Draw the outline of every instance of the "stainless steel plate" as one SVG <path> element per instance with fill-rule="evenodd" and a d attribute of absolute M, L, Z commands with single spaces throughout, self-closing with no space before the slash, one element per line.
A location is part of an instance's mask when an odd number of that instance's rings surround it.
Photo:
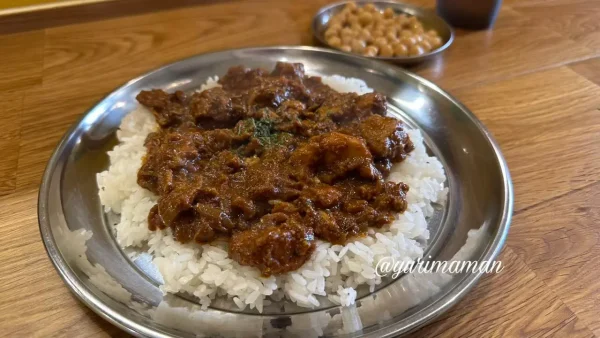
<path fill-rule="evenodd" d="M 367 58 L 378 60 L 391 62 L 404 65 L 420 63 L 431 59 L 439 55 L 451 45 L 454 39 L 454 31 L 450 25 L 433 11 L 420 7 L 408 4 L 387 0 L 372 1 L 368 0 L 359 0 L 355 1 L 360 7 L 367 3 L 372 3 L 377 9 L 382 10 L 386 8 L 393 8 L 396 13 L 404 13 L 418 18 L 427 30 L 432 29 L 436 30 L 440 36 L 443 42 L 442 46 L 422 55 L 416 56 L 394 57 L 381 57 L 379 56 Z M 324 36 L 329 20 L 336 14 L 342 10 L 349 1 L 343 1 L 326 6 L 320 9 L 313 19 L 312 24 L 312 28 L 313 36 L 320 45 L 331 47 L 327 43 Z M 349 54 L 357 55 L 352 53 Z"/>
<path fill-rule="evenodd" d="M 88 306 L 103 317 L 127 331 L 140 336 L 166 337 L 171 336 L 193 337 L 198 336 L 330 336 L 342 334 L 369 337 L 390 337 L 416 329 L 445 311 L 467 293 L 482 273 L 406 275 L 379 288 L 373 293 L 364 293 L 353 307 L 330 306 L 312 310 L 301 309 L 282 303 L 267 309 L 264 314 L 237 311 L 225 302 L 215 302 L 213 307 L 203 312 L 193 299 L 177 295 L 162 295 L 147 256 L 131 259 L 119 249 L 109 229 L 110 217 L 104 214 L 99 201 L 95 175 L 108 167 L 107 153 L 116 143 L 115 132 L 122 118 L 136 105 L 135 96 L 141 89 L 158 88 L 187 91 L 197 88 L 210 76 L 224 74 L 229 67 L 236 65 L 271 68 L 278 61 L 303 62 L 308 73 L 326 75 L 338 74 L 364 79 L 370 87 L 388 96 L 390 111 L 423 132 L 429 150 L 443 162 L 448 179 L 449 198 L 447 204 L 439 208 L 429 225 L 433 235 L 425 255 L 437 260 L 464 259 L 491 261 L 498 255 L 507 233 L 512 212 L 513 194 L 508 169 L 497 145 L 481 123 L 459 102 L 433 84 L 413 74 L 381 62 L 312 47 L 275 47 L 226 51 L 196 56 L 171 64 L 132 80 L 99 102 L 70 129 L 57 147 L 46 169 L 40 191 L 38 211 L 41 235 L 51 260 L 69 288 Z M 85 230 L 93 233 L 86 243 Z M 473 228 L 480 231 L 467 235 Z"/>

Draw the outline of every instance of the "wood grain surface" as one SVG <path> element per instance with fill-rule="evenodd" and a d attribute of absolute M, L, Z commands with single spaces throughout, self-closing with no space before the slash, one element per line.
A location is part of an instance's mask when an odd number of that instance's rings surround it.
<path fill-rule="evenodd" d="M 600 253 L 600 9 L 596 0 L 506 0 L 494 29 L 486 31 L 458 31 L 454 45 L 437 60 L 410 69 L 440 85 L 466 104 L 486 125 L 498 141 L 508 161 L 515 187 L 515 215 L 506 245 L 500 257 L 506 269 L 502 273 L 484 277 L 474 290 L 451 310 L 411 337 L 600 337 L 600 272 L 597 261 Z M 63 12 L 0 21 L 0 39 L 0 335 L 15 337 L 88 337 L 127 336 L 123 332 L 101 319 L 74 298 L 55 271 L 44 250 L 37 227 L 37 191 L 46 162 L 60 137 L 81 114 L 114 88 L 140 74 L 164 64 L 199 53 L 223 49 L 267 45 L 312 45 L 310 26 L 311 17 L 327 0 L 282 1 L 276 0 L 253 0 L 245 1 L 182 1 L 180 9 L 162 4 L 140 10 L 130 2 L 122 12 L 114 5 L 92 15 L 81 9 L 74 10 L 79 16 Z M 408 1 L 426 7 L 434 7 L 434 0 Z"/>

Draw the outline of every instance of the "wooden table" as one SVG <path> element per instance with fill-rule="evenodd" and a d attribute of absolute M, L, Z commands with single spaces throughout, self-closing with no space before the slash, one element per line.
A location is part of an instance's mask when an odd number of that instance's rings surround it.
<path fill-rule="evenodd" d="M 450 311 L 413 336 L 513 337 L 517 336 L 600 337 L 600 271 L 596 260 L 600 255 L 600 87 L 600 9 L 597 0 L 506 0 L 493 30 L 474 32 L 459 31 L 454 45 L 438 61 L 412 69 L 460 98 L 488 127 L 500 143 L 513 177 L 516 196 L 514 219 L 506 245 L 500 257 L 506 267 L 501 274 L 484 277 L 475 289 Z M 77 118 L 104 95 L 127 80 L 163 64 L 200 53 L 222 49 L 264 45 L 307 45 L 312 43 L 309 25 L 313 14 L 326 0 L 294 1 L 252 0 L 248 1 L 182 2 L 189 7 L 111 18 L 111 14 L 91 15 L 86 9 L 51 17 L 38 14 L 28 18 L 17 18 L 14 25 L 0 24 L 0 30 L 13 32 L 0 37 L 0 334 L 8 336 L 118 336 L 124 333 L 91 312 L 71 295 L 49 262 L 39 236 L 36 211 L 38 187 L 45 164 L 60 137 Z M 432 8 L 433 0 L 415 1 Z"/>

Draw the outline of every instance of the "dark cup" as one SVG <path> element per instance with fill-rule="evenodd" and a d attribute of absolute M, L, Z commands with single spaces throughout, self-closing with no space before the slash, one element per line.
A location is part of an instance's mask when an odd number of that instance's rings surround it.
<path fill-rule="evenodd" d="M 437 0 L 437 12 L 442 17 L 451 25 L 458 28 L 473 29 L 486 29 L 491 27 L 495 22 L 501 6 L 502 0 Z"/>

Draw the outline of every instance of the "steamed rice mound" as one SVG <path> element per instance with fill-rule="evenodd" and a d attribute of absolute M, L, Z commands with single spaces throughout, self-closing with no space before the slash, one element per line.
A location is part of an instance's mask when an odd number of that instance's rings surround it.
<path fill-rule="evenodd" d="M 424 244 L 429 237 L 426 220 L 434 213 L 433 204 L 443 202 L 446 194 L 444 183 L 446 179 L 442 165 L 438 159 L 427 154 L 420 131 L 408 130 L 415 147 L 406 160 L 393 166 L 388 181 L 408 183 L 410 189 L 407 195 L 408 209 L 391 224 L 380 229 L 369 229 L 368 236 L 349 242 L 343 246 L 317 240 L 316 249 L 308 262 L 295 272 L 263 278 L 257 268 L 240 265 L 228 257 L 226 242 L 216 241 L 210 244 L 181 244 L 173 238 L 170 229 L 149 231 L 147 217 L 150 210 L 157 202 L 158 197 L 137 184 L 137 173 L 146 152 L 144 144 L 147 135 L 158 128 L 151 112 L 140 106 L 124 118 L 117 134 L 119 144 L 109 153 L 110 167 L 97 175 L 100 199 L 105 211 L 120 214 L 120 221 L 114 225 L 113 231 L 121 248 L 147 252 L 153 256 L 153 262 L 162 276 L 161 291 L 173 293 L 185 292 L 196 296 L 203 307 L 207 308 L 216 296 L 227 296 L 241 309 L 248 307 L 263 312 L 263 307 L 285 298 L 303 307 L 313 308 L 329 301 L 339 305 L 349 306 L 355 303 L 357 286 L 366 285 L 372 291 L 381 281 L 375 270 L 377 263 L 381 258 L 411 261 L 421 257 L 425 248 Z M 373 91 L 361 80 L 345 78 L 334 74 L 321 80 L 338 92 L 354 92 L 361 94 Z M 200 91 L 218 86 L 217 78 L 209 78 Z"/>

